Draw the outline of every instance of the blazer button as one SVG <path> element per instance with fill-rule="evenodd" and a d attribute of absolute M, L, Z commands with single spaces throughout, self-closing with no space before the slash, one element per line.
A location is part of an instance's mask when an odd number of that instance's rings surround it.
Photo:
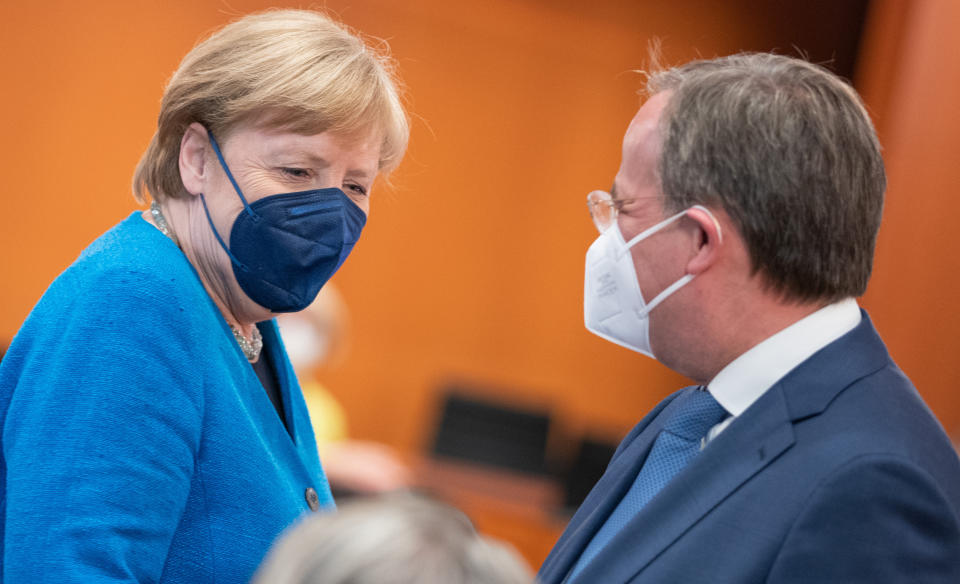
<path fill-rule="evenodd" d="M 320 507 L 319 502 L 319 498 L 317 493 L 313 487 L 308 487 L 305 491 L 305 498 L 308 505 L 311 510 L 315 512 L 319 510 Z"/>

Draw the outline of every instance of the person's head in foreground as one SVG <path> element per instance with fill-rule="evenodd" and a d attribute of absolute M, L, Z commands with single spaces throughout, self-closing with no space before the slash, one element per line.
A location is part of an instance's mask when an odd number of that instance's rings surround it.
<path fill-rule="evenodd" d="M 336 512 L 311 516 L 292 528 L 277 542 L 253 580 L 253 584 L 529 584 L 532 579 L 528 569 L 516 552 L 496 541 L 478 534 L 465 516 L 454 508 L 422 497 L 405 494 L 395 494 L 376 498 L 356 499 L 339 506 Z"/>

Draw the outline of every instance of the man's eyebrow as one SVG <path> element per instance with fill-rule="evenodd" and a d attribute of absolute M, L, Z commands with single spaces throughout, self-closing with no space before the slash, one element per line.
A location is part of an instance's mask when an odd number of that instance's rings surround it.
<path fill-rule="evenodd" d="M 617 199 L 617 195 L 616 186 L 614 182 L 611 186 L 610 191 L 611 199 L 615 200 Z"/>

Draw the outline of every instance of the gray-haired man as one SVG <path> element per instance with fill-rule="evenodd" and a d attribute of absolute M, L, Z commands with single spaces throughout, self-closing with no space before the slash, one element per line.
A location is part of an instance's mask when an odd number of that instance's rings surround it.
<path fill-rule="evenodd" d="M 691 63 L 650 76 L 649 98 L 632 121 L 624 139 L 621 166 L 610 193 L 595 190 L 587 199 L 601 235 L 586 254 L 585 325 L 603 338 L 653 357 L 702 385 L 679 390 L 659 404 L 631 432 L 539 571 L 542 583 L 889 582 L 960 582 L 960 462 L 938 422 L 891 358 L 867 316 L 855 303 L 868 283 L 885 187 L 884 169 L 875 132 L 859 97 L 846 83 L 818 66 L 783 56 L 752 54 Z"/>

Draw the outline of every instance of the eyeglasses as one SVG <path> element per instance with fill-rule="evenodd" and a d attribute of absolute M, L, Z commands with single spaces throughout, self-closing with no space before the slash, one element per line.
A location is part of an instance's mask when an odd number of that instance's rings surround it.
<path fill-rule="evenodd" d="M 624 204 L 644 198 L 652 198 L 650 197 L 639 197 L 624 199 L 618 199 L 614 200 L 608 191 L 596 190 L 587 195 L 587 203 L 591 218 L 598 230 L 602 233 L 608 229 L 615 221 Z"/>

